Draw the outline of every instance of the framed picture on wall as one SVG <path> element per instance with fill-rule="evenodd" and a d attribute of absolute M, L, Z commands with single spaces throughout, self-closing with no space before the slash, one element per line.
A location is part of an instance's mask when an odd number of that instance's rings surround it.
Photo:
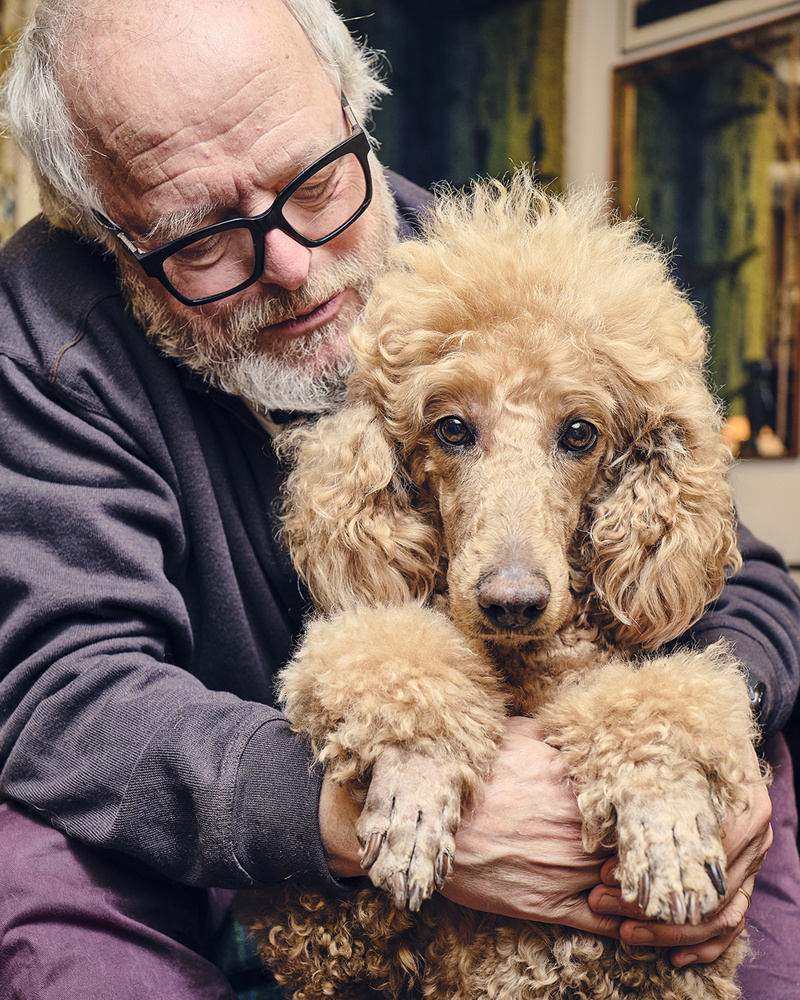
<path fill-rule="evenodd" d="M 655 240 L 672 250 L 673 275 L 698 308 L 712 336 L 708 372 L 710 384 L 726 406 L 726 434 L 734 451 L 742 456 L 779 457 L 800 455 L 800 14 L 655 54 L 616 68 L 614 76 L 614 172 L 620 213 L 635 213 Z"/>
<path fill-rule="evenodd" d="M 662 42 L 695 32 L 723 26 L 742 18 L 773 13 L 780 17 L 782 7 L 797 7 L 796 0 L 620 0 L 622 11 L 622 48 L 627 51 Z"/>

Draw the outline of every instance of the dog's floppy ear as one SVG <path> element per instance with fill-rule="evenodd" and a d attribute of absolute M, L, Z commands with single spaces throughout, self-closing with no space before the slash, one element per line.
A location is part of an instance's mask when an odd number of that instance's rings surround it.
<path fill-rule="evenodd" d="M 317 605 L 327 611 L 343 608 L 355 602 L 386 603 L 407 601 L 409 597 L 423 599 L 431 593 L 439 560 L 440 538 L 437 528 L 415 510 L 413 488 L 398 463 L 393 446 L 384 433 L 385 422 L 370 403 L 350 404 L 313 424 L 302 425 L 284 433 L 276 444 L 280 454 L 295 464 L 286 484 L 283 518 L 285 538 L 296 566 Z"/>
<path fill-rule="evenodd" d="M 618 643 L 653 648 L 682 634 L 701 614 L 706 604 L 715 598 L 723 586 L 726 571 L 740 568 L 732 515 L 732 498 L 725 474 L 729 459 L 716 427 L 710 427 L 700 433 L 701 440 L 673 422 L 667 421 L 641 436 L 612 463 L 612 487 L 595 508 L 591 535 L 593 584 L 599 604 L 599 621 Z"/>

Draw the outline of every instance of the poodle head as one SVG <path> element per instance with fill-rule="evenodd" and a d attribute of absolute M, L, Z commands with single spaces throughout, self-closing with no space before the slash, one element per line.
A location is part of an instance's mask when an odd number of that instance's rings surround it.
<path fill-rule="evenodd" d="M 352 337 L 357 364 L 350 396 L 384 444 L 396 474 L 382 480 L 407 519 L 425 524 L 438 540 L 417 544 L 419 576 L 433 589 L 437 563 L 445 566 L 451 615 L 468 634 L 502 645 L 540 641 L 572 622 L 596 630 L 615 645 L 651 648 L 681 634 L 720 591 L 726 572 L 738 567 L 730 490 L 724 477 L 730 457 L 721 437 L 719 411 L 705 383 L 706 333 L 687 298 L 674 285 L 665 256 L 643 238 L 636 223 L 610 220 L 606 194 L 596 191 L 550 197 L 522 170 L 505 186 L 494 181 L 478 182 L 468 194 L 442 196 L 420 239 L 397 245 Z M 399 481 L 408 502 L 397 502 Z"/>

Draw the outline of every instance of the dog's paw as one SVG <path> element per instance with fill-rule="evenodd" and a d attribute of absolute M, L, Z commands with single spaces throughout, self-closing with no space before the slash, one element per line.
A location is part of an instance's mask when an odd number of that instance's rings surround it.
<path fill-rule="evenodd" d="M 636 901 L 647 917 L 679 924 L 687 922 L 695 924 L 717 909 L 727 890 L 725 881 L 726 857 L 721 843 L 718 822 L 706 787 L 682 788 L 675 794 L 654 795 L 634 794 L 617 806 L 617 823 L 619 860 L 617 871 L 624 899 L 629 902 Z"/>
<path fill-rule="evenodd" d="M 389 892 L 398 907 L 418 911 L 423 901 L 443 886 L 452 865 L 461 810 L 461 784 L 455 772 L 424 755 L 401 750 L 386 750 L 374 766 L 364 808 L 355 828 L 361 847 L 361 865 L 367 870 L 374 885 Z"/>

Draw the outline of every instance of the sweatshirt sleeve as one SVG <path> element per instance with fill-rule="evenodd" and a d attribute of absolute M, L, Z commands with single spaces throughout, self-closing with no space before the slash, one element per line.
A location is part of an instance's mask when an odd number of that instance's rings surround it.
<path fill-rule="evenodd" d="M 38 369 L 0 351 L 0 795 L 24 803 L 64 832 L 88 844 L 134 856 L 174 879 L 188 884 L 237 888 L 298 874 L 328 879 L 317 820 L 320 776 L 311 769 L 309 752 L 274 707 L 235 692 L 237 672 L 257 671 L 256 655 L 235 627 L 238 589 L 224 584 L 226 532 L 215 542 L 212 527 L 190 539 L 186 524 L 213 508 L 215 493 L 210 487 L 202 504 L 187 496 L 170 454 L 142 397 L 132 402 L 131 378 L 94 385 L 86 372 L 73 390 L 44 381 Z M 213 681 L 199 654 L 213 610 L 222 624 Z M 159 392 L 157 369 L 137 381 L 137 393 Z M 243 787 L 253 793 L 244 810 L 236 795 Z M 166 424 L 182 422 L 177 391 L 174 412 Z M 242 860 L 258 858 L 257 874 Z"/>
<path fill-rule="evenodd" d="M 775 735 L 786 723 L 797 695 L 800 678 L 800 590 L 791 578 L 781 557 L 773 548 L 759 541 L 744 527 L 739 525 L 739 543 L 743 558 L 743 569 L 728 581 L 722 594 L 689 633 L 688 638 L 706 646 L 722 638 L 732 644 L 735 653 L 747 670 L 752 684 L 763 683 L 765 689 L 760 714 L 760 723 L 765 740 Z"/>

